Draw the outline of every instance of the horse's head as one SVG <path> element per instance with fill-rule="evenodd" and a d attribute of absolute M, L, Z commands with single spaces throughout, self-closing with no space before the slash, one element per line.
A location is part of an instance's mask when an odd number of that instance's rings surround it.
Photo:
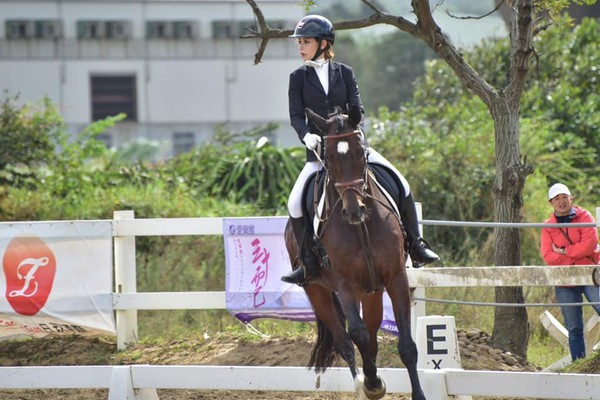
<path fill-rule="evenodd" d="M 362 115 L 358 107 L 351 107 L 349 114 L 345 115 L 338 111 L 330 115 L 328 119 L 324 119 L 310 109 L 306 110 L 308 116 L 315 124 L 324 136 L 324 152 L 327 171 L 336 191 L 342 200 L 342 216 L 351 224 L 358 224 L 364 222 L 366 207 L 363 202 L 366 188 L 367 152 L 363 135 L 359 127 Z"/>

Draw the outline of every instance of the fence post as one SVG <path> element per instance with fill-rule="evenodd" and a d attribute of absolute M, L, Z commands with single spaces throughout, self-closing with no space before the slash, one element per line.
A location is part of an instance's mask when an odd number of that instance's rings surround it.
<path fill-rule="evenodd" d="M 419 317 L 426 317 L 426 303 L 422 301 L 416 301 L 412 300 L 411 307 L 411 331 L 413 339 L 416 340 L 417 336 L 416 335 L 417 321 Z M 425 287 L 416 287 L 412 293 L 412 297 L 425 298 Z M 419 220 L 422 220 L 422 203 L 418 202 L 415 202 L 417 213 Z M 423 225 L 419 224 L 420 235 L 423 236 Z M 411 268 L 412 266 L 412 259 L 411 261 Z"/>
<path fill-rule="evenodd" d="M 114 223 L 113 221 L 114 258 L 115 272 L 115 293 L 134 293 L 137 291 L 136 270 L 136 259 L 135 236 L 114 237 Z M 134 342 L 138 339 L 137 322 L 137 310 L 116 310 L 117 348 L 120 350 L 125 349 L 128 343 Z M 127 220 L 134 219 L 134 210 L 114 211 L 114 220 Z"/>
<path fill-rule="evenodd" d="M 131 370 L 131 366 L 113 366 L 110 383 L 108 400 L 135 400 L 135 392 L 132 383 Z"/>

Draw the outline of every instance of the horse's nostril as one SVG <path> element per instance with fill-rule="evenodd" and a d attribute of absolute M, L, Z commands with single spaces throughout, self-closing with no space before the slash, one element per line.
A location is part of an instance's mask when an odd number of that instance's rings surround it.
<path fill-rule="evenodd" d="M 349 217 L 348 216 L 348 214 L 346 208 L 343 208 L 341 211 L 342 216 L 345 218 Z"/>

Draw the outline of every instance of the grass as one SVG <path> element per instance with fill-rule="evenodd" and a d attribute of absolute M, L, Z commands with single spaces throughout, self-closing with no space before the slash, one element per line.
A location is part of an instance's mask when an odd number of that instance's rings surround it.
<path fill-rule="evenodd" d="M 537 335 L 532 335 L 529 342 L 527 358 L 530 363 L 539 367 L 545 368 L 560 360 L 569 354 L 568 350 L 565 350 L 560 343 L 548 335 L 546 337 L 542 338 Z"/>
<path fill-rule="evenodd" d="M 579 373 L 582 371 L 586 371 L 586 373 L 592 373 L 596 374 L 600 373 L 600 351 L 596 351 L 584 359 L 578 360 L 569 365 L 564 368 L 564 372 L 569 373 Z"/>

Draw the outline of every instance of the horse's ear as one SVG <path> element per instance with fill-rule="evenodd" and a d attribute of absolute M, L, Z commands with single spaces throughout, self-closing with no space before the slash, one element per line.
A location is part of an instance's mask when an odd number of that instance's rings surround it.
<path fill-rule="evenodd" d="M 327 121 L 319 115 L 314 112 L 310 109 L 306 107 L 305 111 L 309 119 L 315 124 L 322 134 L 326 134 L 327 132 Z"/>
<path fill-rule="evenodd" d="M 362 114 L 359 107 L 353 104 L 350 108 L 348 116 L 349 116 L 349 120 L 350 124 L 357 127 L 360 123 L 362 119 Z"/>

